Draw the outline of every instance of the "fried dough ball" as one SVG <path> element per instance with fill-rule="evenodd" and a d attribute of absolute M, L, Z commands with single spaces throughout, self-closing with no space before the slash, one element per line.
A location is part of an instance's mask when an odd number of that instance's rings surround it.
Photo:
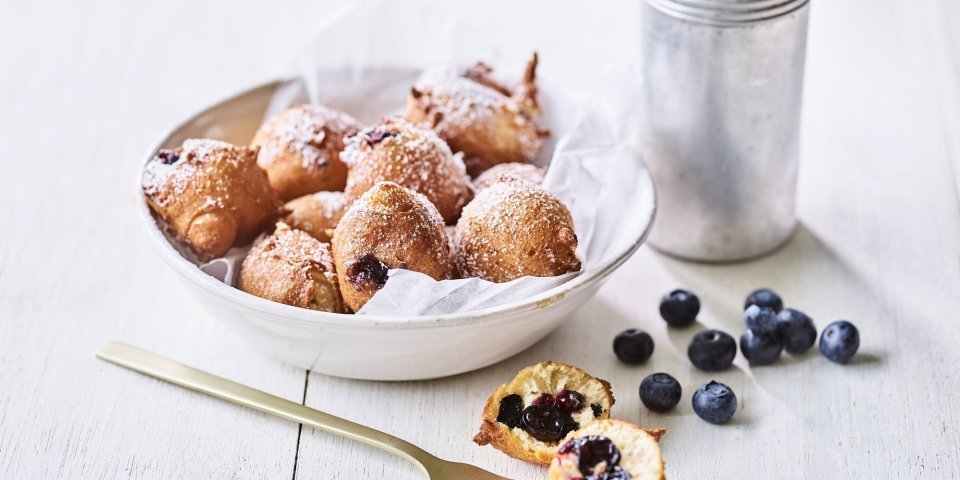
<path fill-rule="evenodd" d="M 285 201 L 319 191 L 342 191 L 346 183 L 347 169 L 338 156 L 344 147 L 344 139 L 358 132 L 362 127 L 359 122 L 347 114 L 318 105 L 298 105 L 275 115 L 266 121 L 254 135 L 251 146 L 259 147 L 258 164 L 267 172 L 271 185 Z"/>
<path fill-rule="evenodd" d="M 256 150 L 208 139 L 189 139 L 175 150 L 161 150 L 147 165 L 141 183 L 149 206 L 166 221 L 178 238 L 187 243 L 196 254 L 199 260 L 204 262 L 223 255 L 235 244 L 252 240 L 264 226 L 269 224 L 279 216 L 282 204 L 268 183 L 266 174 L 256 164 Z"/>
<path fill-rule="evenodd" d="M 406 269 L 423 273 L 437 280 L 447 279 L 450 271 L 448 252 L 449 247 L 442 218 L 434 205 L 423 195 L 392 182 L 379 182 L 350 206 L 337 226 L 332 240 L 333 252 L 340 288 L 346 305 L 356 312 L 387 282 L 389 268 Z"/>
<path fill-rule="evenodd" d="M 474 177 L 497 164 L 511 162 L 529 163 L 535 160 L 542 148 L 542 138 L 548 134 L 540 125 L 541 111 L 537 101 L 536 70 L 538 59 L 536 52 L 528 64 L 521 84 L 512 92 L 492 78 L 492 68 L 482 63 L 461 70 L 441 69 L 425 72 L 412 88 L 407 103 L 407 118 L 417 124 L 434 130 L 457 152 L 463 152 L 468 173 Z"/>
<path fill-rule="evenodd" d="M 474 179 L 474 185 L 477 192 L 484 189 L 495 183 L 502 181 L 524 180 L 540 185 L 543 181 L 546 173 L 545 169 L 536 166 L 532 164 L 511 162 L 496 165 L 487 170 Z"/>
<path fill-rule="evenodd" d="M 497 283 L 507 282 L 523 276 L 549 277 L 580 270 L 581 264 L 575 252 L 578 244 L 571 215 L 561 201 L 535 184 L 520 180 L 496 183 L 479 192 L 474 200 L 465 207 L 458 223 L 455 241 L 458 270 L 463 277 L 479 277 Z"/>
<path fill-rule="evenodd" d="M 592 376 L 580 368 L 557 362 L 544 362 L 523 369 L 508 383 L 497 388 L 488 399 L 482 413 L 482 425 L 472 441 L 480 445 L 490 445 L 511 457 L 524 461 L 546 465 L 550 463 L 564 439 L 583 426 L 609 417 L 614 401 L 609 382 Z M 531 423 L 522 421 L 527 414 L 540 421 Z"/>
<path fill-rule="evenodd" d="M 664 466 L 659 441 L 665 429 L 645 430 L 638 426 L 618 420 L 604 419 L 590 423 L 574 433 L 559 449 L 557 455 L 551 463 L 548 473 L 548 480 L 571 480 L 587 478 L 626 478 L 634 480 L 661 480 L 665 479 Z"/>
<path fill-rule="evenodd" d="M 329 242 L 338 223 L 346 209 L 346 196 L 341 192 L 334 192 L 323 191 L 297 198 L 286 203 L 284 208 L 289 212 L 283 217 L 283 221 L 295 229 L 305 232 L 322 242 Z"/>
<path fill-rule="evenodd" d="M 292 229 L 281 222 L 274 233 L 257 242 L 242 262 L 236 286 L 242 290 L 265 299 L 298 307 L 342 314 L 345 310 L 340 294 L 329 244 L 321 242 L 304 232 Z"/>
<path fill-rule="evenodd" d="M 463 207 L 473 196 L 473 188 L 460 155 L 453 154 L 448 146 L 433 131 L 418 127 L 401 118 L 386 118 L 374 127 L 368 128 L 348 139 L 346 148 L 341 156 L 350 168 L 345 193 L 350 203 L 379 182 L 386 181 L 393 182 L 422 194 L 436 206 L 446 223 L 454 223 Z"/>

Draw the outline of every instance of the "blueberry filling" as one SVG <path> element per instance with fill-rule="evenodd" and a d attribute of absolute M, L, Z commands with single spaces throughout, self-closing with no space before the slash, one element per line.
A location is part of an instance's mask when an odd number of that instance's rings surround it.
<path fill-rule="evenodd" d="M 556 402 L 561 411 L 571 413 L 581 411 L 585 404 L 585 399 L 583 395 L 575 391 L 565 390 L 561 390 L 556 397 Z"/>
<path fill-rule="evenodd" d="M 531 402 L 534 405 L 554 405 L 557 399 L 551 394 L 547 393 L 543 393 Z"/>
<path fill-rule="evenodd" d="M 555 395 L 550 393 L 542 393 L 531 401 L 531 405 L 524 408 L 522 398 L 515 394 L 509 395 L 501 399 L 496 421 L 512 429 L 519 427 L 539 441 L 548 442 L 557 442 L 571 432 L 580 428 L 579 423 L 573 419 L 572 414 L 583 409 L 585 402 L 584 396 L 578 392 L 569 390 L 562 390 Z"/>
<path fill-rule="evenodd" d="M 522 413 L 522 425 L 523 429 L 537 440 L 545 442 L 553 442 L 561 440 L 564 427 L 564 421 L 559 410 L 553 405 L 540 404 L 542 405 L 532 405 L 525 408 Z"/>
<path fill-rule="evenodd" d="M 387 138 L 394 137 L 399 133 L 392 131 L 375 128 L 373 129 L 369 129 L 362 132 L 362 136 L 365 141 L 370 145 L 375 145 Z"/>
<path fill-rule="evenodd" d="M 379 289 L 383 287 L 387 280 L 389 267 L 382 262 L 370 252 L 360 257 L 360 259 L 349 265 L 346 272 L 349 281 L 359 288 L 367 288 L 372 287 Z"/>
<path fill-rule="evenodd" d="M 601 405 L 595 403 L 590 405 L 590 406 L 595 418 L 599 418 L 602 414 L 603 413 L 603 409 Z"/>
<path fill-rule="evenodd" d="M 173 164 L 179 160 L 180 156 L 178 152 L 174 150 L 162 149 L 156 154 L 155 158 L 161 163 L 167 165 Z"/>
<path fill-rule="evenodd" d="M 519 395 L 514 394 L 504 397 L 500 402 L 500 407 L 496 421 L 502 423 L 513 429 L 521 424 L 522 403 L 523 403 L 522 399 Z"/>
<path fill-rule="evenodd" d="M 586 479 L 605 480 L 627 480 L 632 477 L 618 465 L 622 457 L 615 444 L 607 437 L 595 435 L 591 435 L 570 440 L 558 450 L 560 454 L 574 454 L 579 457 L 578 464 L 579 471 L 583 474 Z M 603 468 L 598 472 L 597 466 L 603 463 Z"/>

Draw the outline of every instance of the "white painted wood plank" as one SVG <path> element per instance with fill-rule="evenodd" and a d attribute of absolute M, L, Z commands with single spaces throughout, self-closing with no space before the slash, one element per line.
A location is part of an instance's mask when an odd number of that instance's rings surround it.
<path fill-rule="evenodd" d="M 275 54 L 300 33 L 282 29 L 267 38 L 253 34 L 261 11 L 249 9 L 229 18 L 222 17 L 223 5 L 95 3 L 80 5 L 5 4 L 1 32 L 0 127 L 0 339 L 0 478 L 292 478 L 298 426 L 149 379 L 94 359 L 94 350 L 109 339 L 119 339 L 300 402 L 306 373 L 255 353 L 200 309 L 181 280 L 154 255 L 141 233 L 132 202 L 135 176 L 147 148 L 161 132 L 209 102 L 261 80 L 287 63 Z"/>

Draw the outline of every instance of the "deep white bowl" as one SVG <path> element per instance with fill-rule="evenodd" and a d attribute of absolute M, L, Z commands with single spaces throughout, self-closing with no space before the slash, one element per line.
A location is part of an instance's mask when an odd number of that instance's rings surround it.
<path fill-rule="evenodd" d="M 617 228 L 628 229 L 631 241 L 598 267 L 537 296 L 496 307 L 464 313 L 406 318 L 337 314 L 309 310 L 268 301 L 234 288 L 207 274 L 178 251 L 165 235 L 145 201 L 137 176 L 137 208 L 151 242 L 166 262 L 189 282 L 192 291 L 204 306 L 219 319 L 228 322 L 257 348 L 283 361 L 318 372 L 348 378 L 379 380 L 406 380 L 436 378 L 478 369 L 519 353 L 541 339 L 562 323 L 565 317 L 590 299 L 608 276 L 637 250 L 647 236 L 653 220 L 653 208 L 636 218 L 624 218 Z M 225 100 L 199 113 L 169 132 L 144 159 L 144 165 L 160 148 L 174 148 L 189 138 L 214 138 L 241 145 L 247 144 L 262 122 L 272 96 L 282 83 L 274 82 L 250 90 Z M 637 188 L 654 188 L 646 169 L 640 169 L 636 181 Z"/>

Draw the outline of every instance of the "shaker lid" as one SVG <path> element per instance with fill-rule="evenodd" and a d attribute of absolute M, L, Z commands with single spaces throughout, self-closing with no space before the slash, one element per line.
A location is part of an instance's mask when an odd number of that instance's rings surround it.
<path fill-rule="evenodd" d="M 785 15 L 806 5 L 809 0 L 647 0 L 652 6 L 669 15 L 688 20 L 717 25 L 738 25 L 761 21 Z"/>

